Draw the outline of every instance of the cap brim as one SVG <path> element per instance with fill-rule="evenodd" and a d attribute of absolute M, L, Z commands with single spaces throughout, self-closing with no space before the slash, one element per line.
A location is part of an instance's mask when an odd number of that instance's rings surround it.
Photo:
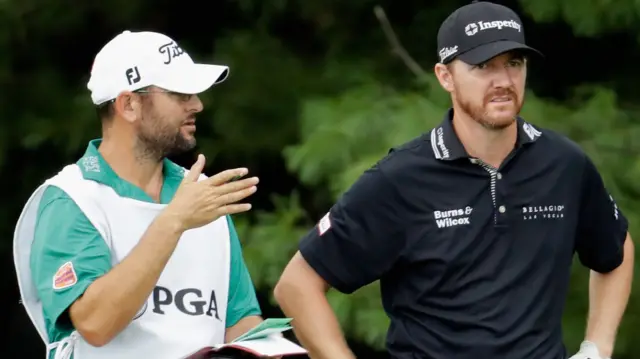
<path fill-rule="evenodd" d="M 229 74 L 229 66 L 202 64 L 194 64 L 183 68 L 168 76 L 164 80 L 154 84 L 159 87 L 163 88 L 167 90 L 187 94 L 198 94 L 204 92 L 214 85 L 222 82 L 226 80 Z"/>
<path fill-rule="evenodd" d="M 543 57 L 542 53 L 535 49 L 524 44 L 513 41 L 508 41 L 498 41 L 482 45 L 472 49 L 457 56 L 462 61 L 471 65 L 477 65 L 485 62 L 497 56 L 506 52 L 515 50 Z"/>

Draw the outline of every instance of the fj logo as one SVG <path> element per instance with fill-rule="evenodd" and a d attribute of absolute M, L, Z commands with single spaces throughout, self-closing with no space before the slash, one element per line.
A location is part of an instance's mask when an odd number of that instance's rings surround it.
<path fill-rule="evenodd" d="M 134 83 L 138 83 L 141 79 L 139 71 L 137 67 L 138 66 L 131 68 L 130 68 L 126 70 L 125 74 L 127 78 L 129 85 L 133 85 Z"/>
<path fill-rule="evenodd" d="M 470 216 L 473 210 L 469 205 L 465 209 L 457 209 L 441 211 L 434 211 L 434 218 L 439 229 L 440 228 L 445 228 L 457 226 L 462 225 L 470 225 Z"/>

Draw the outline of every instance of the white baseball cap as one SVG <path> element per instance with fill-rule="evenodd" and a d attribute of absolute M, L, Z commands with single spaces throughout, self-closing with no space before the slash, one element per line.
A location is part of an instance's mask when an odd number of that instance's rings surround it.
<path fill-rule="evenodd" d="M 152 85 L 170 91 L 187 94 L 198 94 L 223 81 L 229 76 L 229 66 L 206 64 L 196 64 L 186 52 L 173 40 L 167 36 L 156 32 L 138 32 L 124 31 L 106 44 L 95 57 L 91 72 L 91 76 L 87 86 L 91 93 L 93 104 L 98 105 L 114 99 L 124 91 L 134 91 Z"/>

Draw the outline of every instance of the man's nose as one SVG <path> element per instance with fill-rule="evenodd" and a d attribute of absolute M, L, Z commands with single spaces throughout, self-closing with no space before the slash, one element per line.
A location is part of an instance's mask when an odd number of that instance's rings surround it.
<path fill-rule="evenodd" d="M 197 113 L 202 111 L 203 109 L 203 104 L 198 95 L 193 95 L 190 100 L 189 105 L 189 110 Z"/>
<path fill-rule="evenodd" d="M 512 87 L 514 83 L 510 72 L 508 68 L 504 67 L 497 67 L 494 71 L 493 81 L 493 85 L 496 87 L 508 88 Z"/>

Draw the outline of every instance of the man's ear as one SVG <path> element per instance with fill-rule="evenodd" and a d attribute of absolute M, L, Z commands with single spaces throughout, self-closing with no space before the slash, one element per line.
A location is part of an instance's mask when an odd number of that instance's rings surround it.
<path fill-rule="evenodd" d="M 434 72 L 439 82 L 443 89 L 450 93 L 454 91 L 453 76 L 450 68 L 451 67 L 441 63 L 437 63 L 434 68 Z"/>
<path fill-rule="evenodd" d="M 124 119 L 128 122 L 134 122 L 139 116 L 142 105 L 139 96 L 129 91 L 126 91 L 119 94 L 116 98 L 114 104 L 114 108 L 116 113 L 120 117 Z"/>

